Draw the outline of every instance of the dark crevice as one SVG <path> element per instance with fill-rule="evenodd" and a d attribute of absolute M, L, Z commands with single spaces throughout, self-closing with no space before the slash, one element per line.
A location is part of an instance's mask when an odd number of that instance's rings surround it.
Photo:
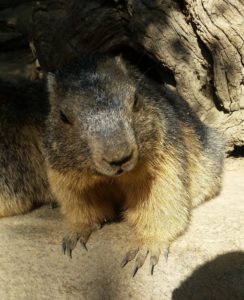
<path fill-rule="evenodd" d="M 146 73 L 148 77 L 160 83 L 165 83 L 171 85 L 175 87 L 176 85 L 176 81 L 174 77 L 174 73 L 168 68 L 163 66 L 156 61 L 148 55 L 148 53 L 140 51 L 137 51 L 130 47 L 120 45 L 112 50 L 112 51 L 109 52 L 113 54 L 113 55 L 120 54 L 128 61 L 133 65 L 135 65 L 142 73 Z"/>
<path fill-rule="evenodd" d="M 220 111 L 222 111 L 225 113 L 230 113 L 224 107 L 220 101 L 217 95 L 216 87 L 214 85 L 214 63 L 212 55 L 212 53 L 207 46 L 202 40 L 197 31 L 197 27 L 193 20 L 191 16 L 190 15 L 189 21 L 196 36 L 198 45 L 200 50 L 203 57 L 207 62 L 208 64 L 207 73 L 209 86 L 209 90 L 211 93 L 213 97 L 212 98 L 216 108 Z M 206 66 L 202 66 L 205 67 L 206 69 Z"/>
<path fill-rule="evenodd" d="M 190 23 L 194 32 L 196 36 L 198 45 L 200 50 L 203 57 L 208 63 L 209 65 L 213 65 L 213 60 L 211 51 L 210 51 L 206 45 L 202 40 L 197 31 L 197 27 L 193 20 L 192 21 L 192 17 L 191 16 Z"/>
<path fill-rule="evenodd" d="M 228 114 L 230 113 L 229 110 L 225 109 L 223 105 L 221 105 L 223 104 L 219 102 L 219 97 L 218 99 L 216 88 L 213 82 L 213 80 L 211 80 L 210 83 L 210 87 L 212 92 L 213 98 L 214 103 L 216 108 L 220 111 L 224 112 L 224 113 Z"/>
<path fill-rule="evenodd" d="M 185 0 L 174 0 L 175 3 L 176 1 L 176 3 L 179 7 L 182 12 L 182 13 L 186 15 L 187 13 L 187 4 Z"/>
<path fill-rule="evenodd" d="M 236 158 L 240 157 L 244 157 L 244 146 L 239 146 L 235 145 L 233 150 L 228 154 L 228 157 L 232 157 Z"/>

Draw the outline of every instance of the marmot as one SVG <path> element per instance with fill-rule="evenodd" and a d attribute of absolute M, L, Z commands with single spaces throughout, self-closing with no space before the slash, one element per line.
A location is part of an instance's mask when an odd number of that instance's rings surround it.
<path fill-rule="evenodd" d="M 9 83 L 2 80 L 0 82 L 0 217 L 16 215 L 28 212 L 34 207 L 44 203 L 50 203 L 54 201 L 48 183 L 44 157 L 41 143 L 44 124 L 49 108 L 47 94 L 45 90 L 44 82 L 31 82 L 27 80 L 22 80 L 17 83 Z"/>
<path fill-rule="evenodd" d="M 70 255 L 79 240 L 85 246 L 92 231 L 105 221 L 114 218 L 114 207 L 120 204 L 122 217 L 131 227 L 135 235 L 131 248 L 123 260 L 122 265 L 135 258 L 134 275 L 144 262 L 146 257 L 150 252 L 152 273 L 162 251 L 166 253 L 170 243 L 183 233 L 189 225 L 192 208 L 216 195 L 220 192 L 224 154 L 224 139 L 217 131 L 204 125 L 183 99 L 171 92 L 119 58 L 103 56 L 81 58 L 48 75 L 48 89 L 51 109 L 47 119 L 44 137 L 44 145 L 48 176 L 52 191 L 60 204 L 63 213 L 69 221 L 70 230 L 63 240 L 63 250 Z"/>

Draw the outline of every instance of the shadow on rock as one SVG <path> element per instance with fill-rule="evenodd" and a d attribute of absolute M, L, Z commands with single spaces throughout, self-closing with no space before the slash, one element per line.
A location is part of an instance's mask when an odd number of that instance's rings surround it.
<path fill-rule="evenodd" d="M 178 288 L 174 290 L 172 300 L 244 300 L 244 252 L 231 252 L 226 254 L 220 255 L 213 260 L 206 263 L 194 271 L 191 276 L 184 281 Z"/>

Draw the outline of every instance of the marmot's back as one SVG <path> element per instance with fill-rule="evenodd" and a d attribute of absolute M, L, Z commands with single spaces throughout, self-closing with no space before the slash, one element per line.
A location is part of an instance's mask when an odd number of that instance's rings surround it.
<path fill-rule="evenodd" d="M 225 139 L 216 129 L 208 127 L 197 116 L 185 100 L 175 93 L 170 91 L 146 77 L 142 78 L 137 86 L 138 91 L 144 99 L 149 99 L 146 104 L 152 108 L 151 113 L 151 119 L 158 119 L 151 133 L 159 145 L 155 145 L 151 138 L 144 142 L 146 147 L 141 147 L 142 151 L 148 151 L 153 155 L 153 150 L 150 151 L 150 146 L 148 140 L 150 140 L 152 149 L 157 149 L 157 155 L 172 161 L 171 168 L 177 168 L 177 163 L 173 163 L 174 160 L 180 162 L 181 170 L 175 170 L 175 172 L 183 175 L 179 175 L 185 183 L 186 190 L 188 190 L 193 207 L 215 196 L 220 190 L 222 178 L 224 158 Z M 140 129 L 148 138 L 147 127 L 142 123 Z"/>
<path fill-rule="evenodd" d="M 225 140 L 223 135 L 215 129 L 209 127 L 202 122 L 193 111 L 185 100 L 173 93 L 163 88 L 161 93 L 167 97 L 164 97 L 164 104 L 160 103 L 161 109 L 165 114 L 165 103 L 167 107 L 171 106 L 175 114 L 175 118 L 178 122 L 173 122 L 173 131 L 170 136 L 176 135 L 173 132 L 177 132 L 183 137 L 183 141 L 184 146 L 182 151 L 186 152 L 186 162 L 187 160 L 186 170 L 190 179 L 190 183 L 189 187 L 192 200 L 193 207 L 197 206 L 205 200 L 208 200 L 216 195 L 220 190 L 222 178 L 224 160 L 225 146 Z M 172 122 L 168 122 L 168 127 L 172 126 Z"/>
<path fill-rule="evenodd" d="M 1 171 L 0 176 L 0 217 L 8 216 L 27 212 L 36 205 L 41 203 L 50 202 L 52 198 L 47 180 L 46 169 L 42 150 L 41 141 L 44 124 L 49 108 L 45 89 L 42 83 L 31 83 L 28 81 L 22 81 L 17 84 L 19 85 L 2 82 L 1 80 L 0 85 L 0 167 Z"/>

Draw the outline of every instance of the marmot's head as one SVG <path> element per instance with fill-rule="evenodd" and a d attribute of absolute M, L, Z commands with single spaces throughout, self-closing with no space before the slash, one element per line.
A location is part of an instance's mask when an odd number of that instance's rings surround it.
<path fill-rule="evenodd" d="M 60 70 L 48 76 L 48 86 L 50 98 L 51 108 L 47 123 L 47 128 L 44 141 L 47 150 L 48 160 L 52 167 L 63 170 L 74 170 L 83 171 L 110 176 L 118 176 L 133 169 L 140 160 L 149 155 L 155 144 L 155 122 L 152 108 L 147 98 L 140 95 L 140 79 L 134 70 L 130 70 L 130 75 L 126 66 L 120 58 L 104 57 L 94 58 L 84 58 L 65 66 Z"/>

